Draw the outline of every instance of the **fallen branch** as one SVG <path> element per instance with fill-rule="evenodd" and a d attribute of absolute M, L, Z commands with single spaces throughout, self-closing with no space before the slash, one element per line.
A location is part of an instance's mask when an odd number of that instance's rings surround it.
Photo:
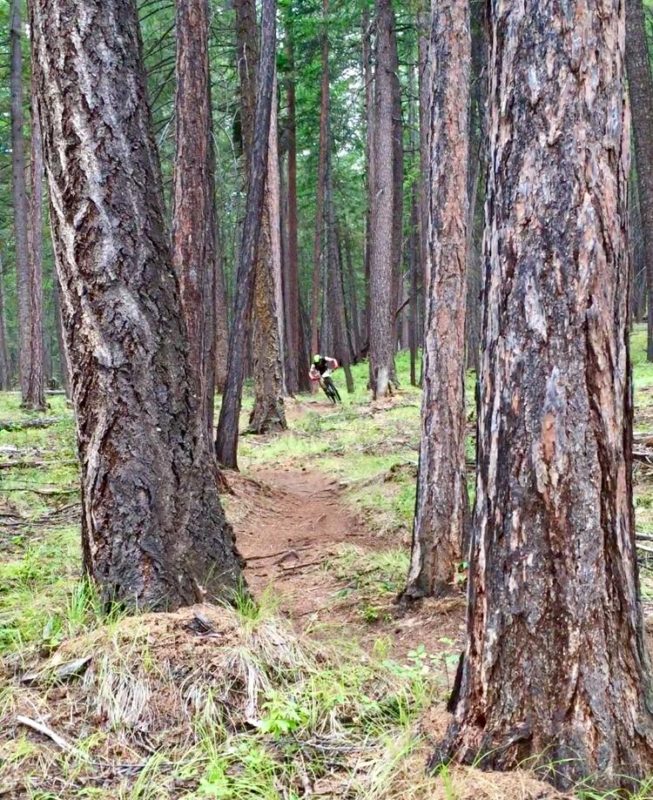
<path fill-rule="evenodd" d="M 44 724 L 26 717 L 20 715 L 15 718 L 17 723 L 33 730 L 51 739 L 59 748 L 68 753 L 72 754 L 85 761 L 89 760 L 88 754 L 78 749 L 61 736 Z"/>
<path fill-rule="evenodd" d="M 35 428 L 38 429 L 50 427 L 64 421 L 66 417 L 43 417 L 41 418 L 34 418 L 19 420 L 0 420 L 0 431 L 4 430 L 9 431 L 18 431 Z"/>
<path fill-rule="evenodd" d="M 0 470 L 9 469 L 45 468 L 54 467 L 76 465 L 80 463 L 75 459 L 69 459 L 71 460 L 57 461 L 30 460 L 18 461 L 0 462 Z"/>

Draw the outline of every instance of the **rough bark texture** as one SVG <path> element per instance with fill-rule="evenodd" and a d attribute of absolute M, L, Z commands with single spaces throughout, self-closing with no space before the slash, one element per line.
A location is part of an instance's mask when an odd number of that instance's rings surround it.
<path fill-rule="evenodd" d="M 644 9 L 642 0 L 625 0 L 626 10 L 626 52 L 628 81 L 631 104 L 639 199 L 648 289 L 648 328 L 647 357 L 649 361 L 653 361 L 653 162 L 653 77 L 651 70 L 646 34 Z"/>
<path fill-rule="evenodd" d="M 43 411 L 46 409 L 44 364 L 45 358 L 43 320 L 43 239 L 42 225 L 43 203 L 43 161 L 41 127 L 36 99 L 32 90 L 32 111 L 30 185 L 28 232 L 28 274 L 29 326 L 26 385 L 22 401 L 23 406 L 30 409 Z"/>
<path fill-rule="evenodd" d="M 476 523 L 469 578 L 468 636 L 455 719 L 442 753 L 469 762 L 479 757 L 482 768 L 510 769 L 524 762 L 546 765 L 546 776 L 564 788 L 589 775 L 598 786 L 628 785 L 628 776 L 643 776 L 653 764 L 652 700 L 643 634 L 634 536 L 631 473 L 632 390 L 628 347 L 626 206 L 629 126 L 625 97 L 623 4 L 618 0 L 603 1 L 599 15 L 595 0 L 574 0 L 565 4 L 495 4 L 491 5 L 490 138 L 485 261 L 486 293 L 481 374 Z"/>
<path fill-rule="evenodd" d="M 272 102 L 262 225 L 257 253 L 252 320 L 251 352 L 254 383 L 254 404 L 249 425 L 251 432 L 262 433 L 285 429 L 283 353 L 283 309 L 281 286 L 280 199 L 276 104 L 276 78 L 273 78 Z M 241 127 L 243 134 L 245 173 L 249 182 L 254 132 L 254 117 L 256 97 L 258 55 L 256 5 L 253 0 L 236 0 L 238 66 L 241 91 Z"/>
<path fill-rule="evenodd" d="M 222 403 L 216 440 L 216 453 L 219 463 L 229 468 L 236 469 L 239 419 L 241 406 L 248 337 L 247 331 L 252 309 L 258 248 L 263 217 L 270 131 L 270 124 L 274 86 L 276 35 L 276 0 L 262 0 L 261 47 L 258 75 L 252 143 L 246 208 L 236 281 L 236 298 L 234 316 L 230 338 L 227 382 Z"/>
<path fill-rule="evenodd" d="M 468 212 L 469 106 L 471 47 L 468 0 L 433 1 L 428 65 L 429 97 L 429 169 L 427 183 L 427 269 L 429 273 L 424 352 L 421 443 L 411 561 L 405 596 L 418 597 L 443 593 L 451 589 L 457 564 L 461 558 L 468 507 L 465 467 L 465 412 L 464 389 L 467 234 Z"/>
<path fill-rule="evenodd" d="M 32 7 L 32 48 L 52 212 L 53 239 L 61 288 L 81 465 L 83 553 L 86 570 L 99 584 L 104 599 L 131 607 L 162 609 L 230 595 L 240 578 L 240 562 L 218 498 L 215 466 L 206 448 L 191 377 L 177 278 L 172 265 L 164 217 L 162 185 L 147 99 L 135 0 L 87 0 L 81 8 L 77 0 L 34 0 Z"/>
<path fill-rule="evenodd" d="M 63 319 L 61 301 L 61 292 L 58 275 L 55 269 L 53 276 L 52 284 L 53 288 L 53 312 L 57 343 L 61 384 L 68 400 L 72 399 L 70 372 L 69 363 L 65 345 L 64 323 Z"/>
<path fill-rule="evenodd" d="M 216 350 L 216 217 L 214 187 L 214 165 L 208 36 L 209 32 L 209 13 L 208 0 L 176 0 L 176 60 L 175 139 L 176 147 L 173 178 L 172 243 L 173 266 L 179 275 L 182 306 L 188 333 L 189 359 L 198 397 L 198 412 L 204 423 L 209 442 L 213 439 Z"/>
<path fill-rule="evenodd" d="M 255 285 L 252 327 L 252 369 L 254 380 L 254 405 L 249 422 L 249 431 L 260 434 L 283 430 L 287 427 L 283 397 L 284 391 L 284 377 L 282 344 L 284 340 L 283 321 L 283 303 L 281 283 L 280 190 L 277 132 L 276 91 L 273 91 L 263 222 L 258 254 Z"/>
<path fill-rule="evenodd" d="M 18 307 L 19 357 L 19 374 L 22 399 L 26 403 L 29 392 L 30 352 L 30 299 L 28 225 L 28 203 L 26 186 L 23 101 L 21 36 L 22 38 L 21 5 L 20 0 L 12 0 L 10 10 L 10 46 L 11 56 L 10 77 L 11 111 L 12 173 L 12 190 L 15 248 L 15 261 Z"/>
<path fill-rule="evenodd" d="M 289 76 L 286 83 L 287 103 L 287 119 L 286 123 L 287 139 L 287 246 L 285 257 L 286 332 L 288 373 L 287 378 L 288 389 L 292 393 L 309 388 L 306 365 L 302 362 L 300 344 L 300 313 L 298 237 L 297 161 L 296 122 L 296 101 L 292 20 L 290 16 L 286 21 L 288 66 Z"/>
<path fill-rule="evenodd" d="M 4 289 L 3 266 L 2 258 L 0 254 L 0 390 L 5 391 L 9 389 L 10 379 L 10 365 L 7 344 L 6 319 L 5 314 Z"/>
<path fill-rule="evenodd" d="M 388 395 L 392 389 L 391 382 L 394 371 L 394 343 L 393 338 L 396 294 L 393 274 L 396 255 L 394 239 L 395 189 L 395 129 L 393 114 L 395 107 L 393 89 L 397 68 L 396 41 L 394 31 L 395 23 L 391 0 L 376 0 L 377 51 L 374 106 L 373 153 L 373 176 L 370 255 L 370 375 L 372 392 L 375 399 Z"/>

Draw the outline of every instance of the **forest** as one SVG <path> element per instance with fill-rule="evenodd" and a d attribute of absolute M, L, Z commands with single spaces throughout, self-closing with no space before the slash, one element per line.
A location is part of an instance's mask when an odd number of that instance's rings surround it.
<path fill-rule="evenodd" d="M 653 800 L 653 0 L 8 0 L 0 6 L 0 799 L 23 800 Z"/>

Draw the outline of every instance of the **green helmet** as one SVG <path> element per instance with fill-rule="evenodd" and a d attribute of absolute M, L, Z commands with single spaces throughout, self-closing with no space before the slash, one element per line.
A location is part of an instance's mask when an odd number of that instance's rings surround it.
<path fill-rule="evenodd" d="M 313 363 L 316 364 L 320 362 L 321 360 L 321 356 L 318 354 L 313 357 Z"/>

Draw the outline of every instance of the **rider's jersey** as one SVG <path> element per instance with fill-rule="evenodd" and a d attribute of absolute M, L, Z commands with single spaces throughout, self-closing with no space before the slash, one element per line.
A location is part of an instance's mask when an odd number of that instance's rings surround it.
<path fill-rule="evenodd" d="M 326 372 L 330 370 L 329 364 L 328 364 L 326 359 L 323 357 L 317 362 L 313 362 L 313 367 L 317 370 L 322 377 Z"/>

